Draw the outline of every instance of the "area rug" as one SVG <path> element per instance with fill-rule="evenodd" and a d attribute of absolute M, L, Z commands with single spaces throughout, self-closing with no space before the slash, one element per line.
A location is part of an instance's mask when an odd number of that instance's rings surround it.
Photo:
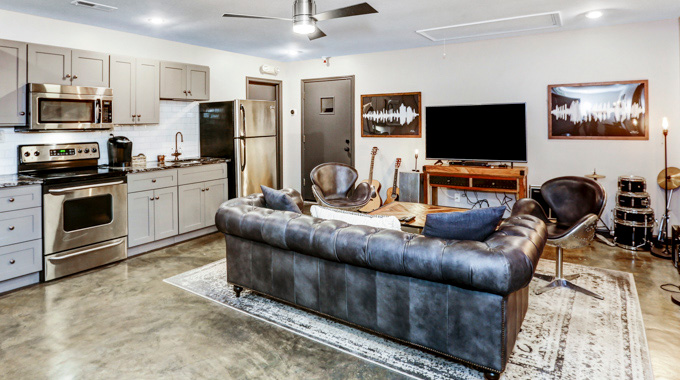
<path fill-rule="evenodd" d="M 633 274 L 564 263 L 565 273 L 581 273 L 575 283 L 605 296 L 605 300 L 601 301 L 566 289 L 556 289 L 539 296 L 532 292 L 547 283 L 535 278 L 530 285 L 529 308 L 515 347 L 504 374 L 506 379 L 653 379 L 646 337 Z M 373 335 L 276 301 L 245 291 L 237 298 L 226 281 L 226 262 L 224 259 L 164 280 L 168 283 L 238 311 L 410 377 L 426 379 L 483 379 L 483 373 L 447 359 Z M 537 272 L 546 273 L 554 272 L 554 261 L 541 260 Z"/>

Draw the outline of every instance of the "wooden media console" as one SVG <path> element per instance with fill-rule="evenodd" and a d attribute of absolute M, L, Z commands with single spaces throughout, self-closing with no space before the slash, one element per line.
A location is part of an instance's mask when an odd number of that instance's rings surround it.
<path fill-rule="evenodd" d="M 515 194 L 517 200 L 527 197 L 527 183 L 528 167 L 503 168 L 497 167 L 473 166 L 445 165 L 423 165 L 425 195 L 424 202 L 428 204 L 438 204 L 436 189 L 440 187 L 460 190 Z"/>

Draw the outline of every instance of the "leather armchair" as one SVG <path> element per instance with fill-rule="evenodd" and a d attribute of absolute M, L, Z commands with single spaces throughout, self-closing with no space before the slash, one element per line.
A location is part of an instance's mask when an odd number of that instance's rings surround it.
<path fill-rule="evenodd" d="M 549 282 L 547 286 L 538 290 L 535 294 L 540 294 L 557 287 L 565 287 L 599 299 L 604 297 L 569 282 L 581 276 L 579 274 L 563 275 L 563 249 L 574 249 L 586 246 L 594 239 L 597 223 L 606 203 L 606 193 L 604 189 L 598 182 L 588 178 L 582 177 L 569 176 L 556 178 L 548 181 L 541 186 L 541 194 L 556 216 L 556 221 L 550 221 L 540 204 L 532 199 L 527 198 L 519 200 L 513 208 L 512 215 L 530 214 L 542 220 L 546 223 L 548 237 L 547 244 L 557 248 L 556 272 L 554 276 L 537 274 L 533 276 Z"/>
<path fill-rule="evenodd" d="M 314 168 L 310 173 L 313 194 L 318 203 L 323 206 L 351 211 L 355 211 L 366 205 L 370 200 L 372 191 L 370 185 L 364 182 L 360 183 L 355 189 L 354 185 L 358 177 L 358 173 L 355 169 L 348 165 L 340 163 L 324 163 Z"/>

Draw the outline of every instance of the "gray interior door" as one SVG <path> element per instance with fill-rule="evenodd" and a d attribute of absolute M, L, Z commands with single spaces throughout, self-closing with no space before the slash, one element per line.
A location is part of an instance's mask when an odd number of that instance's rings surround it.
<path fill-rule="evenodd" d="M 310 171 L 320 163 L 337 162 L 354 166 L 353 148 L 354 144 L 354 113 L 353 109 L 354 89 L 354 77 L 344 77 L 342 78 L 329 78 L 310 80 L 303 80 L 303 104 L 302 127 L 303 138 L 302 145 L 302 195 L 305 200 L 313 201 L 314 197 L 311 188 Z"/>

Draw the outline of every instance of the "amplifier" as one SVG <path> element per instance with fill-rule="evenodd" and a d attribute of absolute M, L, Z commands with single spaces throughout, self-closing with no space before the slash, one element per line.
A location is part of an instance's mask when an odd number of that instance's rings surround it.
<path fill-rule="evenodd" d="M 469 178 L 463 177 L 436 176 L 430 176 L 430 185 L 445 185 L 463 187 L 470 187 Z"/>
<path fill-rule="evenodd" d="M 516 180 L 512 179 L 507 180 L 501 179 L 492 179 L 476 178 L 472 178 L 472 187 L 481 188 L 493 189 L 512 190 L 516 190 L 518 185 Z"/>

